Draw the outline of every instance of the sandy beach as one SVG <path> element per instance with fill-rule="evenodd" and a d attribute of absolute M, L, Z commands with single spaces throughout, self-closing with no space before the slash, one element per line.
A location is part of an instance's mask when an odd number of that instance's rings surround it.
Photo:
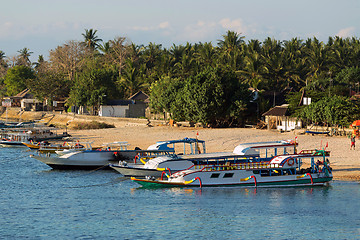
<path fill-rule="evenodd" d="M 102 144 L 117 141 L 126 141 L 130 144 L 129 149 L 137 147 L 144 149 L 158 141 L 179 139 L 187 137 L 191 137 L 195 138 L 198 132 L 198 139 L 205 140 L 207 152 L 232 151 L 239 143 L 294 139 L 296 135 L 299 145 L 298 149 L 322 149 L 328 144 L 327 150 L 331 150 L 331 155 L 330 159 L 333 170 L 334 180 L 360 181 L 360 139 L 358 141 L 356 150 L 350 150 L 350 139 L 343 137 L 313 136 L 301 134 L 302 131 L 281 133 L 276 131 L 261 130 L 246 128 L 234 128 L 216 129 L 183 127 L 159 126 L 148 127 L 144 124 L 138 124 L 129 122 L 115 128 L 95 130 L 71 130 L 70 133 L 80 141 L 88 141 L 93 142 L 93 146 L 99 146 Z"/>

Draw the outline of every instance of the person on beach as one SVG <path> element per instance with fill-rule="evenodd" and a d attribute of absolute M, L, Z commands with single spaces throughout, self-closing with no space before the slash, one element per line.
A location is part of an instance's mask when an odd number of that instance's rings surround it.
<path fill-rule="evenodd" d="M 355 135 L 352 135 L 351 138 L 351 143 L 350 150 L 353 148 L 355 151 Z"/>

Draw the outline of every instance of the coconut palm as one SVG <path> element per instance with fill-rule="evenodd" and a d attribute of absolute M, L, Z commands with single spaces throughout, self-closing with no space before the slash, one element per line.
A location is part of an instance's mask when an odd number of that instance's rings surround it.
<path fill-rule="evenodd" d="M 85 33 L 82 34 L 82 35 L 84 38 L 84 42 L 83 42 L 89 49 L 93 51 L 99 47 L 99 43 L 102 42 L 102 39 L 98 38 L 96 35 L 97 30 L 89 29 L 85 29 Z"/>
<path fill-rule="evenodd" d="M 239 36 L 241 35 L 237 33 L 232 31 L 228 31 L 226 35 L 223 35 L 224 40 L 218 40 L 218 43 L 221 59 L 222 64 L 230 66 L 233 70 L 238 70 L 238 68 L 242 60 L 244 49 L 244 36 Z"/>
<path fill-rule="evenodd" d="M 239 48 L 244 44 L 244 40 L 243 40 L 245 37 L 233 31 L 228 31 L 226 35 L 223 35 L 224 40 L 218 40 L 218 46 L 223 49 L 228 53 L 232 52 L 233 51 L 237 48 Z"/>
<path fill-rule="evenodd" d="M 31 62 L 29 58 L 33 52 L 32 52 L 27 48 L 26 47 L 22 49 L 17 52 L 21 54 L 18 57 L 17 61 L 17 65 L 30 66 L 31 66 Z"/>
<path fill-rule="evenodd" d="M 216 55 L 217 53 L 214 47 L 212 46 L 211 42 L 206 42 L 203 44 L 199 44 L 197 50 L 195 54 L 196 60 L 197 58 L 198 63 L 207 65 L 208 66 L 213 66 L 215 62 Z"/>
<path fill-rule="evenodd" d="M 143 78 L 141 77 L 142 69 L 137 68 L 135 67 L 133 62 L 129 60 L 126 60 L 125 67 L 120 80 L 119 79 L 119 83 L 124 85 L 127 89 L 127 92 L 129 96 L 133 95 L 135 93 L 140 90 L 142 90 L 148 86 L 145 82 L 144 84 Z"/>

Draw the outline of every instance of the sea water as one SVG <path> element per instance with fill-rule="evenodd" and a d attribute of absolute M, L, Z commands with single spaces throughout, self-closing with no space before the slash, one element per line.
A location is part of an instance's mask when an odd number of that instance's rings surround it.
<path fill-rule="evenodd" d="M 328 187 L 262 188 L 219 187 L 215 188 L 178 188 L 146 190 L 130 180 L 111 170 L 92 171 L 57 171 L 28 156 L 35 153 L 22 148 L 0 148 L 1 183 L 0 188 L 0 239 L 7 239 L 360 239 L 360 186 L 358 182 L 349 182 L 333 181 Z"/>

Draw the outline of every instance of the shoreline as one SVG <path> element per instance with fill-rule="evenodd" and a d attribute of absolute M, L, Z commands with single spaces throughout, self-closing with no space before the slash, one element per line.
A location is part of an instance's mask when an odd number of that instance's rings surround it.
<path fill-rule="evenodd" d="M 198 135 L 198 139 L 205 140 L 207 152 L 217 152 L 232 151 L 239 143 L 254 142 L 259 142 L 295 139 L 295 135 L 299 144 L 298 149 L 323 149 L 328 144 L 327 150 L 331 151 L 330 160 L 331 166 L 333 170 L 334 180 L 351 181 L 360 181 L 360 160 L 358 156 L 360 150 L 359 146 L 356 150 L 350 150 L 350 138 L 334 136 L 333 137 L 304 135 L 297 131 L 281 133 L 277 131 L 262 130 L 246 128 L 221 128 L 217 129 L 211 128 L 180 127 L 160 126 L 149 127 L 144 124 L 134 123 L 129 122 L 124 125 L 106 129 L 82 130 L 70 130 L 69 132 L 72 136 L 80 141 L 84 141 L 93 142 L 92 146 L 99 146 L 102 144 L 117 141 L 126 141 L 130 144 L 129 149 L 137 147 L 144 149 L 158 141 L 181 139 L 187 137 L 194 138 Z"/>
<path fill-rule="evenodd" d="M 295 139 L 295 135 L 299 144 L 298 149 L 323 149 L 328 142 L 327 150 L 331 150 L 330 160 L 333 170 L 334 180 L 355 181 L 360 181 L 360 159 L 359 155 L 360 147 L 360 140 L 356 139 L 358 145 L 356 150 L 350 150 L 350 139 L 344 136 L 340 136 L 304 135 L 305 129 L 281 133 L 275 130 L 262 130 L 250 128 L 212 128 L 190 127 L 181 126 L 177 127 L 165 125 L 165 120 L 151 120 L 151 127 L 147 126 L 148 121 L 145 119 L 121 118 L 105 117 L 81 115 L 64 113 L 38 112 L 22 112 L 15 108 L 9 109 L 8 116 L 14 119 L 31 120 L 36 120 L 48 124 L 52 124 L 65 129 L 66 124 L 69 124 L 68 132 L 75 138 L 81 141 L 93 142 L 92 146 L 99 146 L 103 144 L 118 141 L 126 141 L 130 144 L 129 149 L 137 147 L 144 149 L 158 141 L 173 140 L 185 138 L 185 137 L 194 138 L 199 134 L 198 138 L 206 141 L 206 146 L 207 152 L 215 152 L 232 151 L 239 143 L 254 142 L 259 142 Z M 113 124 L 116 128 L 85 130 L 72 130 L 71 125 L 76 122 L 93 121 L 93 120 Z M 5 120 L 5 113 L 3 113 L 1 119 Z"/>

